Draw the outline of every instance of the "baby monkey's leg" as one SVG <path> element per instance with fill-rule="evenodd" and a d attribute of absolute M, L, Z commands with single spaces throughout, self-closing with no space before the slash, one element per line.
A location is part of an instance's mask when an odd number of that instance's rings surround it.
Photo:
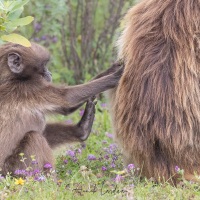
<path fill-rule="evenodd" d="M 90 134 L 94 119 L 95 113 L 95 105 L 94 98 L 90 99 L 89 99 L 86 105 L 84 113 L 81 119 L 78 124 L 74 125 L 68 125 L 57 123 L 51 124 L 47 124 L 47 125 L 43 134 L 51 148 L 53 148 L 65 143 L 80 141 L 80 142 L 86 140 Z"/>
<path fill-rule="evenodd" d="M 46 163 L 50 163 L 53 168 L 54 164 L 54 160 L 52 150 L 48 144 L 46 140 L 42 135 L 42 133 L 40 133 L 32 131 L 33 132 L 28 132 L 13 151 L 12 155 L 8 156 L 5 161 L 3 167 L 3 173 L 5 176 L 8 172 L 12 172 L 12 175 L 17 175 L 19 174 L 15 174 L 15 170 L 27 170 L 30 166 L 32 170 L 37 169 L 43 170 Z M 34 156 L 36 160 L 36 164 L 33 164 L 31 156 Z M 20 161 L 23 160 L 21 156 L 20 155 L 22 152 L 23 154 L 24 162 Z"/>

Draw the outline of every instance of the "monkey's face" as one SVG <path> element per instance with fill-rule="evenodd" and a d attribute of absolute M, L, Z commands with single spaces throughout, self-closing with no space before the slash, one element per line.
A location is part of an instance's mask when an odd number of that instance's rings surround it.
<path fill-rule="evenodd" d="M 49 71 L 47 67 L 44 67 L 44 69 L 42 75 L 45 80 L 49 82 L 52 82 L 52 75 L 50 71 Z"/>
<path fill-rule="evenodd" d="M 37 80 L 39 84 L 41 80 L 42 81 L 52 82 L 52 77 L 51 72 L 47 69 L 47 64 L 50 58 L 49 52 L 44 48 L 38 44 L 32 43 L 32 46 L 29 48 L 24 47 L 20 45 L 13 45 L 15 44 L 10 45 L 10 49 L 8 43 L 7 47 L 7 65 L 11 74 L 13 78 L 15 78 L 19 80 Z"/>

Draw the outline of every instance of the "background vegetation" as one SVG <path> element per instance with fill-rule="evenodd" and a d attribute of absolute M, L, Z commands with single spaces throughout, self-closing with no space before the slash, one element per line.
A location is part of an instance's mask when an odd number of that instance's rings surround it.
<path fill-rule="evenodd" d="M 34 41 L 40 43 L 48 48 L 52 54 L 52 59 L 51 68 L 53 72 L 53 79 L 57 82 L 66 82 L 70 84 L 81 83 L 88 80 L 102 70 L 109 67 L 116 58 L 115 53 L 113 49 L 115 41 L 119 31 L 120 22 L 121 18 L 126 11 L 134 2 L 134 0 L 56 0 L 46 0 L 40 1 L 36 0 L 28 3 L 24 12 L 24 16 L 31 15 L 35 18 L 32 28 L 31 26 L 23 28 L 22 34 Z"/>

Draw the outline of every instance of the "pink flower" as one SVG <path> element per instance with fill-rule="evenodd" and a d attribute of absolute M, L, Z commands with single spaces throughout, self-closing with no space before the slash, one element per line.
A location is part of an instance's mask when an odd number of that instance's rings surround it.
<path fill-rule="evenodd" d="M 34 165 L 38 164 L 39 163 L 35 160 L 33 160 L 32 163 Z"/>
<path fill-rule="evenodd" d="M 113 138 L 113 134 L 106 132 L 105 134 L 107 137 L 112 139 Z"/>
<path fill-rule="evenodd" d="M 81 149 L 77 149 L 77 153 L 81 154 L 82 152 L 82 150 Z"/>
<path fill-rule="evenodd" d="M 94 155 L 90 154 L 89 156 L 88 154 L 88 160 L 96 160 L 96 157 Z"/>
<path fill-rule="evenodd" d="M 113 168 L 117 167 L 116 166 L 115 163 L 111 163 L 110 167 Z"/>
<path fill-rule="evenodd" d="M 53 168 L 51 167 L 53 166 L 49 163 L 46 163 L 44 166 L 44 168 L 49 169 Z"/>
<path fill-rule="evenodd" d="M 46 180 L 45 176 L 41 175 L 42 176 L 35 177 L 35 181 L 41 182 Z"/>
<path fill-rule="evenodd" d="M 102 108 L 106 109 L 107 108 L 107 104 L 106 103 L 102 103 L 101 106 Z"/>
<path fill-rule="evenodd" d="M 0 174 L 0 181 L 5 178 Z"/>
<path fill-rule="evenodd" d="M 109 159 L 109 155 L 107 154 L 103 157 L 107 160 Z"/>
<path fill-rule="evenodd" d="M 79 112 L 80 116 L 83 116 L 84 112 L 84 110 L 80 110 L 80 114 Z"/>
<path fill-rule="evenodd" d="M 175 171 L 178 172 L 180 171 L 180 168 L 177 166 L 175 166 Z"/>
<path fill-rule="evenodd" d="M 104 166 L 102 166 L 102 171 L 106 171 L 108 169 Z"/>
<path fill-rule="evenodd" d="M 65 160 L 63 161 L 65 165 L 66 164 L 68 163 L 68 160 Z"/>
<path fill-rule="evenodd" d="M 135 168 L 134 164 L 129 164 L 127 167 L 129 171 L 131 171 Z"/>
<path fill-rule="evenodd" d="M 70 157 L 75 157 L 76 153 L 75 155 L 75 151 L 71 150 L 68 150 L 67 153 Z"/>
<path fill-rule="evenodd" d="M 26 175 L 27 174 L 26 170 L 22 170 L 19 169 L 15 170 L 14 174 L 17 175 Z"/>
<path fill-rule="evenodd" d="M 33 172 L 34 176 L 35 175 L 40 173 L 40 170 L 39 169 L 35 169 Z"/>
<path fill-rule="evenodd" d="M 124 178 L 120 175 L 117 175 L 115 179 L 113 180 L 117 183 L 121 182 Z"/>

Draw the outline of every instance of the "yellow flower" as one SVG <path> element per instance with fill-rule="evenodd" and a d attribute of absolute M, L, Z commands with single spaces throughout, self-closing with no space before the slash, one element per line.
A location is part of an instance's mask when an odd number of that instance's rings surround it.
<path fill-rule="evenodd" d="M 59 183 L 62 183 L 64 181 L 60 179 L 61 180 L 56 181 Z"/>
<path fill-rule="evenodd" d="M 18 179 L 15 179 L 15 184 L 18 185 L 24 185 L 25 182 L 26 181 L 21 178 Z"/>

